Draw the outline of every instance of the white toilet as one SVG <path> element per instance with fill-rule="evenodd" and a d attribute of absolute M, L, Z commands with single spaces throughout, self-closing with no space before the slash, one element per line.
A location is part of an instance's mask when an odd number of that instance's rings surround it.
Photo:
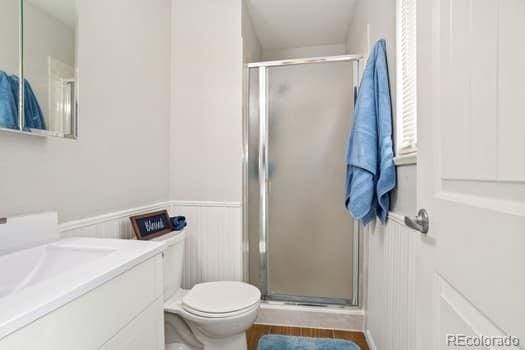
<path fill-rule="evenodd" d="M 168 248 L 164 255 L 164 299 L 166 350 L 247 350 L 245 331 L 252 325 L 256 318 L 260 302 L 260 292 L 256 287 L 242 282 L 213 282 L 197 284 L 190 290 L 180 289 L 183 263 L 185 232 L 173 233 L 157 238 L 167 243 Z"/>

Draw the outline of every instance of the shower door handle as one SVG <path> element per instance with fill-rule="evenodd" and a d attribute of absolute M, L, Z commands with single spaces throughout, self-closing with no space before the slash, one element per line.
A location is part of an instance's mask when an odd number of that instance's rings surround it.
<path fill-rule="evenodd" d="M 267 156 L 266 147 L 267 147 L 265 143 L 260 144 L 261 150 L 259 154 L 258 169 L 259 175 L 259 179 L 267 184 L 269 182 L 268 169 Z"/>
<path fill-rule="evenodd" d="M 417 216 L 415 218 L 407 217 L 406 215 L 404 221 L 407 226 L 424 234 L 427 234 L 429 230 L 429 217 L 428 212 L 424 209 L 420 209 Z"/>

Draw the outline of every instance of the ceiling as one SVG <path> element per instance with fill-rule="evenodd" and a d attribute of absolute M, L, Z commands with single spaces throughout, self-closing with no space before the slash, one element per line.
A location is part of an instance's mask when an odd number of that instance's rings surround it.
<path fill-rule="evenodd" d="M 258 37 L 263 48 L 270 49 L 296 48 L 296 47 L 340 44 L 345 42 L 354 7 L 356 0 L 247 0 L 249 12 Z"/>
<path fill-rule="evenodd" d="M 26 0 L 26 1 L 39 8 L 45 12 L 49 15 L 56 18 L 74 28 L 77 22 L 77 13 L 76 0 Z"/>

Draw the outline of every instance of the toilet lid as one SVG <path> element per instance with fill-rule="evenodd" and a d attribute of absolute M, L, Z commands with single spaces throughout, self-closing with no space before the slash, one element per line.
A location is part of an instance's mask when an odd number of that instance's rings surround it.
<path fill-rule="evenodd" d="M 191 289 L 182 299 L 182 305 L 186 308 L 202 313 L 211 314 L 225 314 L 247 309 L 259 302 L 261 295 L 259 290 L 255 286 L 240 282 L 211 282 L 198 284 Z"/>

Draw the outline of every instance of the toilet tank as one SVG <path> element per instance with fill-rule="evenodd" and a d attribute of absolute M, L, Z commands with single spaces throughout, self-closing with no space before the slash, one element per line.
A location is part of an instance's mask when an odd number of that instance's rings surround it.
<path fill-rule="evenodd" d="M 164 241 L 167 245 L 167 249 L 164 253 L 163 260 L 163 275 L 164 291 L 163 289 L 164 300 L 168 299 L 176 293 L 181 287 L 183 266 L 184 248 L 186 232 L 182 231 L 175 231 L 165 235 L 153 239 L 156 241 Z"/>

